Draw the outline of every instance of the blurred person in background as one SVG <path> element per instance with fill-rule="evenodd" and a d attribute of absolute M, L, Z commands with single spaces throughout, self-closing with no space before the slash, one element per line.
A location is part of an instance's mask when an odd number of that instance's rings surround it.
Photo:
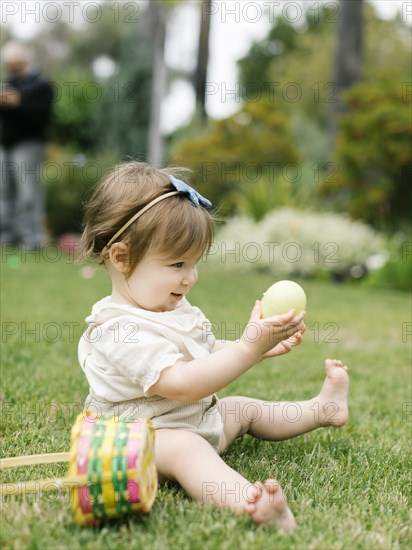
<path fill-rule="evenodd" d="M 7 74 L 5 81 L 1 82 L 0 95 L 0 169 L 1 173 L 0 186 L 0 243 L 5 244 L 20 244 L 31 249 L 42 246 L 45 241 L 44 218 L 44 201 L 41 183 L 41 167 L 45 157 L 47 130 L 52 115 L 53 91 L 52 84 L 41 76 L 40 70 L 30 63 L 29 53 L 23 45 L 15 41 L 10 41 L 3 46 L 1 55 Z"/>

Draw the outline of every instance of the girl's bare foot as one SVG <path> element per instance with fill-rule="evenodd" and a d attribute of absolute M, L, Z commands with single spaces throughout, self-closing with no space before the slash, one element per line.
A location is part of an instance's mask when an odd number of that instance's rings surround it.
<path fill-rule="evenodd" d="M 281 487 L 279 483 L 273 479 L 269 479 L 263 484 L 260 482 L 255 483 L 253 494 L 247 498 L 246 511 L 257 524 L 275 525 L 280 530 L 287 532 L 292 532 L 296 525 L 294 517 L 288 506 Z"/>
<path fill-rule="evenodd" d="M 325 360 L 326 378 L 319 395 L 315 400 L 314 409 L 317 416 L 317 420 L 321 425 L 326 426 L 331 425 L 337 427 L 344 425 L 348 419 L 348 394 L 349 384 L 348 367 L 344 366 L 341 360 L 330 359 Z"/>

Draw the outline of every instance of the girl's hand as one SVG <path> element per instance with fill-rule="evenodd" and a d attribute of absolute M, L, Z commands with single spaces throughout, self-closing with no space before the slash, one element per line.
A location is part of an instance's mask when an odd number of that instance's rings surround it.
<path fill-rule="evenodd" d="M 272 358 L 278 356 L 288 353 L 292 350 L 292 348 L 297 346 L 301 344 L 302 340 L 302 336 L 305 331 L 305 325 L 303 325 L 302 329 L 297 332 L 291 337 L 286 340 L 284 340 L 275 346 L 274 348 L 263 355 L 262 359 Z"/>
<path fill-rule="evenodd" d="M 276 315 L 262 319 L 261 316 L 261 302 L 257 300 L 252 311 L 250 319 L 242 335 L 241 342 L 247 353 L 255 357 L 255 361 L 258 362 L 266 357 L 273 357 L 277 355 L 281 355 L 290 351 L 292 346 L 300 343 L 304 327 L 303 319 L 306 313 L 304 310 L 298 314 L 293 310 L 281 315 Z"/>

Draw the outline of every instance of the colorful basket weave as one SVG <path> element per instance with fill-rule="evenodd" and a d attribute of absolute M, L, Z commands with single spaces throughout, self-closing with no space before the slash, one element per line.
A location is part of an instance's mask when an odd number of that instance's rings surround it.
<path fill-rule="evenodd" d="M 73 478 L 86 474 L 88 482 L 71 488 L 72 513 L 76 522 L 82 525 L 95 525 L 105 520 L 123 517 L 130 514 L 148 512 L 151 508 L 157 491 L 157 474 L 154 462 L 154 429 L 151 421 L 145 419 L 133 421 L 112 417 L 97 417 L 89 411 L 78 416 L 72 428 L 68 477 Z"/>

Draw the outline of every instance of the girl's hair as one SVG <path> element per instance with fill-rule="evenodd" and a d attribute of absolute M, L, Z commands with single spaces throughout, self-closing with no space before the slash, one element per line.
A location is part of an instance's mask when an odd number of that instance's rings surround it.
<path fill-rule="evenodd" d="M 175 190 L 170 183 L 169 175 L 178 175 L 188 170 L 172 168 L 156 169 L 145 163 L 133 161 L 115 166 L 99 184 L 85 207 L 83 230 L 80 246 L 81 259 L 96 258 L 102 264 L 104 260 L 103 249 L 116 232 L 133 216 L 153 200 L 167 192 Z M 160 253 L 168 258 L 177 260 L 188 254 L 199 258 L 209 251 L 213 238 L 213 218 L 205 208 L 194 205 L 184 194 L 178 194 L 161 201 L 150 208 L 124 231 L 115 242 L 121 242 L 127 245 L 129 266 L 127 276 L 131 274 L 135 266 L 150 252 Z"/>

